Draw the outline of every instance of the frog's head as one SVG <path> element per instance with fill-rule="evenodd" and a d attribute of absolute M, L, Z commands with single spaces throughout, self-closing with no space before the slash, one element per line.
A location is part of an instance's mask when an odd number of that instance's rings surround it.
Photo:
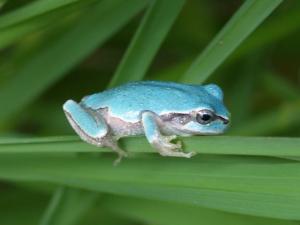
<path fill-rule="evenodd" d="M 184 121 L 186 122 L 180 126 L 182 127 L 179 129 L 184 133 L 189 135 L 202 134 L 208 135 L 219 134 L 223 133 L 229 125 L 229 120 L 230 114 L 224 105 L 223 100 L 223 93 L 221 89 L 217 85 L 213 84 L 209 84 L 201 87 L 205 94 L 202 96 L 206 96 L 202 100 L 200 105 L 195 109 L 191 110 L 193 111 L 189 113 L 189 119 Z"/>

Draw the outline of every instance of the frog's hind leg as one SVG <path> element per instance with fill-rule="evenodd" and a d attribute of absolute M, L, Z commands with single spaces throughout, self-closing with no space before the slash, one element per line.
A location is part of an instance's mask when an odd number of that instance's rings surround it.
<path fill-rule="evenodd" d="M 119 147 L 117 143 L 109 134 L 110 130 L 104 119 L 103 119 L 101 115 L 93 115 L 86 109 L 79 104 L 72 100 L 68 100 L 63 106 L 63 109 L 69 122 L 74 130 L 80 137 L 80 138 L 89 143 L 101 147 L 105 146 L 112 148 L 116 152 L 117 152 L 119 156 L 116 162 L 118 163 L 122 157 L 127 156 L 127 153 Z"/>
<path fill-rule="evenodd" d="M 100 141 L 100 139 L 106 136 L 108 132 L 108 128 L 105 122 L 101 121 L 96 121 L 91 114 L 87 112 L 84 108 L 74 101 L 73 100 L 69 100 L 63 105 L 63 109 L 65 113 L 68 120 L 72 127 L 81 138 L 89 143 L 99 146 L 103 145 Z"/>

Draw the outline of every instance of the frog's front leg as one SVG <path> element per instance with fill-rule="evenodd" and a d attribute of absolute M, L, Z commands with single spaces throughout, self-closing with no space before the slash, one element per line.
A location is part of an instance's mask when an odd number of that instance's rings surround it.
<path fill-rule="evenodd" d="M 193 154 L 192 152 L 186 153 L 180 151 L 181 149 L 181 144 L 179 143 L 175 144 L 170 142 L 177 137 L 176 136 L 176 135 L 167 136 L 163 136 L 160 131 L 159 126 L 159 124 L 163 124 L 162 122 L 160 123 L 160 119 L 155 113 L 148 111 L 144 111 L 142 114 L 142 124 L 144 129 L 145 135 L 147 139 L 152 146 L 157 149 L 162 156 L 166 156 L 181 157 L 190 158 Z"/>
<path fill-rule="evenodd" d="M 85 141 L 91 144 L 102 147 L 103 146 L 109 147 L 118 153 L 119 157 L 116 162 L 117 164 L 123 156 L 127 156 L 127 153 L 118 147 L 117 143 L 111 136 L 109 132 L 110 130 L 104 119 L 103 119 L 101 115 L 92 115 L 87 109 L 83 107 L 79 104 L 72 100 L 68 100 L 63 106 L 63 109 L 69 122 L 78 135 Z"/>

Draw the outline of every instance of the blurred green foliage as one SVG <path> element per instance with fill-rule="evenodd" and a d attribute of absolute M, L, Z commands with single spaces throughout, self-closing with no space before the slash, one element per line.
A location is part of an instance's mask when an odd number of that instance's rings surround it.
<path fill-rule="evenodd" d="M 279 225 L 300 224 L 300 139 L 300 76 L 299 72 L 300 28 L 300 2 L 296 0 L 233 0 L 229 1 L 209 0 L 46 0 L 30 0 L 12 1 L 0 0 L 0 101 L 2 106 L 0 112 L 0 223 L 6 225 L 23 224 L 59 225 L 84 224 L 147 224 L 151 225 L 202 224 L 206 225 L 221 224 L 270 224 Z M 186 149 L 202 153 L 190 160 L 163 158 L 149 153 L 153 151 L 143 138 L 127 138 L 122 143 L 127 150 L 132 150 L 133 158 L 125 160 L 117 167 L 113 167 L 111 154 L 96 155 L 98 149 L 79 141 L 75 136 L 65 137 L 74 134 L 62 112 L 61 106 L 65 100 L 71 98 L 79 100 L 84 96 L 128 81 L 141 79 L 162 80 L 192 83 L 211 82 L 219 84 L 224 90 L 226 103 L 232 114 L 231 126 L 226 137 L 195 137 L 183 139 Z M 263 136 L 259 137 L 243 137 L 239 136 Z"/>

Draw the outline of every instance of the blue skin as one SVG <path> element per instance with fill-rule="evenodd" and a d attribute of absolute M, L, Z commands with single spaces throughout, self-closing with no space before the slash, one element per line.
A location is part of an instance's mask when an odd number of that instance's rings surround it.
<path fill-rule="evenodd" d="M 107 146 L 119 153 L 120 158 L 127 155 L 117 144 L 118 139 L 125 136 L 140 135 L 144 134 L 150 143 L 158 150 L 160 154 L 166 156 L 191 157 L 193 153 L 186 153 L 179 151 L 182 148 L 180 143 L 175 144 L 170 142 L 178 135 L 183 136 L 221 134 L 228 127 L 229 113 L 223 103 L 223 95 L 222 91 L 218 86 L 213 84 L 201 86 L 202 85 L 191 85 L 168 82 L 150 81 L 141 81 L 126 84 L 103 92 L 84 97 L 79 104 L 72 100 L 69 100 L 62 106 L 71 125 L 81 138 L 89 143 L 99 146 Z M 209 114 L 209 118 L 203 114 Z M 202 117 L 207 120 L 203 122 Z"/>

